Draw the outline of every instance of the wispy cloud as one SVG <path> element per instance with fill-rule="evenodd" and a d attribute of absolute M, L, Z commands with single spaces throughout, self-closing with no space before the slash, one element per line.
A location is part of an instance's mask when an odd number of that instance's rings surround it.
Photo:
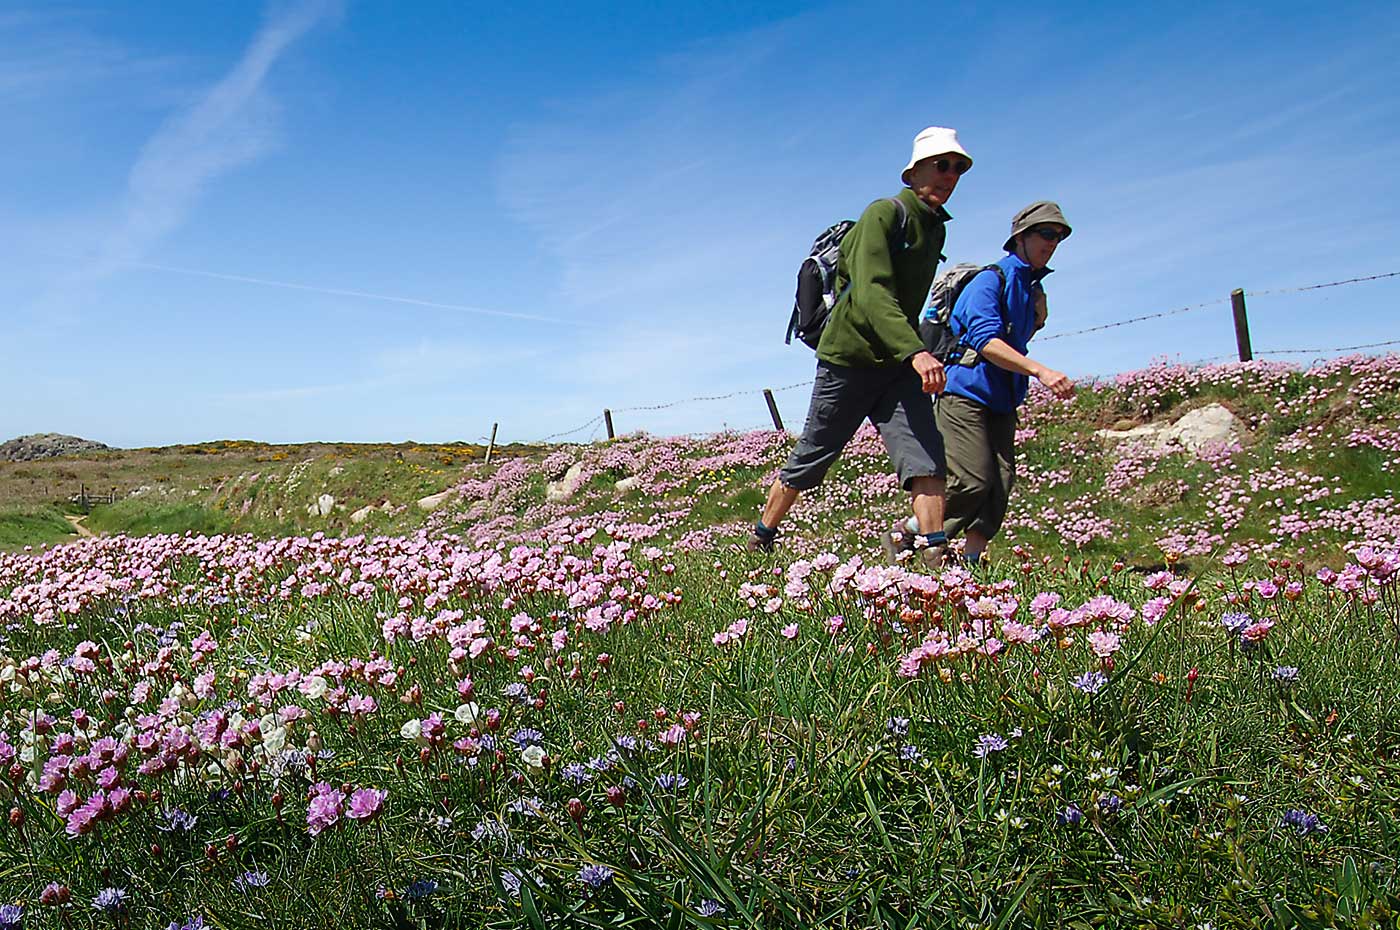
<path fill-rule="evenodd" d="M 234 68 L 194 105 L 165 123 L 147 143 L 129 175 L 124 224 L 107 242 L 103 261 L 112 263 L 139 258 L 147 248 L 182 222 L 207 184 L 215 178 L 266 153 L 274 143 L 273 106 L 262 88 L 272 67 L 288 48 L 334 9 L 327 0 L 307 0 L 267 20 Z"/>
<path fill-rule="evenodd" d="M 260 388 L 219 393 L 211 396 L 213 401 L 234 404 L 257 404 L 294 401 L 331 395 L 355 395 L 389 386 L 394 380 L 388 377 L 373 377 L 355 381 Z"/>
<path fill-rule="evenodd" d="M 76 85 L 110 79 L 123 74 L 162 71 L 175 59 L 168 57 L 144 57 L 136 55 L 119 43 L 90 31 L 82 24 L 83 17 L 61 11 L 32 9 L 0 13 L 0 46 L 6 50 L 0 57 L 0 99 L 7 106 L 49 96 Z"/>
<path fill-rule="evenodd" d="M 138 261 L 127 261 L 120 263 L 132 267 L 255 285 L 376 301 L 397 303 L 432 309 L 527 320 L 564 325 L 577 325 L 576 321 L 520 312 L 499 310 L 468 305 L 431 301 L 410 297 L 328 287 L 235 274 L 177 267 Z"/>
<path fill-rule="evenodd" d="M 641 74 L 622 84 L 595 82 L 510 127 L 496 171 L 500 199 L 510 216 L 528 229 L 559 267 L 557 303 L 593 324 L 587 334 L 560 347 L 556 362 L 520 388 L 551 399 L 549 433 L 596 415 L 602 407 L 627 408 L 726 392 L 717 386 L 779 384 L 797 380 L 811 366 L 811 354 L 782 344 L 800 252 L 841 207 L 809 197 L 807 173 L 822 172 L 809 156 L 813 128 L 827 118 L 823 99 L 809 95 L 801 77 L 782 64 L 821 27 L 800 17 L 699 43 L 677 54 L 635 63 Z M 658 411 L 628 411 L 627 428 L 691 429 L 726 419 L 729 406 L 747 417 L 752 398 Z M 758 85 L 785 102 L 779 109 L 752 92 Z"/>
<path fill-rule="evenodd" d="M 452 340 L 433 338 L 407 344 L 387 347 L 374 354 L 369 361 L 372 367 L 402 381 L 432 382 L 450 378 L 470 382 L 478 378 L 494 376 L 504 371 L 514 370 L 539 359 L 547 351 L 537 344 L 502 345 L 478 341 Z"/>
<path fill-rule="evenodd" d="M 707 268 L 730 268 L 751 258 L 755 247 L 772 241 L 773 210 L 751 192 L 777 187 L 783 169 L 769 153 L 805 124 L 800 108 L 777 119 L 762 112 L 746 91 L 770 75 L 774 62 L 794 44 L 794 25 L 782 23 L 703 44 L 681 54 L 638 64 L 647 74 L 625 86 L 591 86 L 510 128 L 496 172 L 500 197 L 511 216 L 531 230 L 559 262 L 561 298 L 577 306 L 601 307 L 608 318 L 633 322 L 662 299 L 672 315 L 712 303 L 713 295 L 702 290 Z"/>
<path fill-rule="evenodd" d="M 96 258 L 71 274 L 49 298 L 65 304 L 126 263 L 136 261 L 185 221 L 207 186 L 221 176 L 264 155 L 276 144 L 275 104 L 264 88 L 268 75 L 293 44 L 338 8 L 332 0 L 305 0 L 269 16 L 232 69 L 194 103 L 171 116 L 144 145 L 130 173 L 118 220 L 104 237 Z"/>

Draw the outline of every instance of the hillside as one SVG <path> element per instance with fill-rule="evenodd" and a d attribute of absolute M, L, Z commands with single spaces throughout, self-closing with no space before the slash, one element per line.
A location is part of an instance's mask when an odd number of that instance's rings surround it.
<path fill-rule="evenodd" d="M 1139 564 L 1198 559 L 1224 546 L 1315 559 L 1333 558 L 1348 544 L 1400 536 L 1400 503 L 1395 496 L 1400 457 L 1400 356 L 1340 358 L 1306 370 L 1270 361 L 1193 368 L 1164 364 L 1086 385 L 1070 403 L 1033 391 L 1018 430 L 1021 452 L 1018 481 L 1001 548 L 1023 542 L 1048 552 L 1117 557 Z M 98 532 L 249 532 L 260 535 L 453 532 L 483 543 L 529 540 L 569 520 L 619 538 L 705 549 L 737 540 L 758 510 L 766 483 L 792 445 L 790 436 L 769 431 L 694 438 L 658 438 L 636 433 L 606 444 L 503 448 L 490 466 L 481 464 L 481 447 L 312 445 L 281 447 L 236 442 L 105 453 L 79 460 L 0 464 L 0 499 L 41 505 L 45 489 L 118 486 L 119 504 L 97 508 L 87 525 Z M 866 426 L 820 490 L 803 498 L 786 527 L 785 547 L 796 556 L 832 546 L 871 554 L 878 534 L 906 509 L 875 432 Z M 1238 419 L 1230 436 L 1192 449 L 1152 437 L 1103 439 L 1098 432 L 1175 424 L 1192 413 L 1224 407 Z"/>

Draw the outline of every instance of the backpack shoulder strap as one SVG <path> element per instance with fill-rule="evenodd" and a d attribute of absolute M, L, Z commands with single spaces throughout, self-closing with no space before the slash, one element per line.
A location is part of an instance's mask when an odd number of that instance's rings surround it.
<path fill-rule="evenodd" d="M 995 272 L 999 282 L 997 306 L 1002 325 L 1003 332 L 1009 333 L 1010 329 L 1006 292 L 1007 284 L 1006 276 L 1000 265 L 994 263 L 983 267 L 983 271 L 990 270 Z"/>
<path fill-rule="evenodd" d="M 901 200 L 896 197 L 884 198 L 895 205 L 898 215 L 898 224 L 897 231 L 899 249 L 907 248 L 907 238 L 906 231 L 908 215 L 907 209 Z"/>

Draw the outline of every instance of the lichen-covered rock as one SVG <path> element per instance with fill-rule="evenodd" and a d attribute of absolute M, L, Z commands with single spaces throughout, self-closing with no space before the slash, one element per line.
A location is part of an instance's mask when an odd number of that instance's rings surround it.
<path fill-rule="evenodd" d="M 1128 429 L 1104 429 L 1096 431 L 1095 435 L 1112 446 L 1130 442 L 1138 442 L 1160 450 L 1174 445 L 1192 453 L 1208 446 L 1239 441 L 1246 433 L 1246 425 L 1222 404 L 1210 404 L 1186 413 L 1174 423 L 1149 424 Z"/>
<path fill-rule="evenodd" d="M 0 460 L 25 462 L 54 457 L 78 455 L 88 452 L 108 450 L 110 447 L 102 443 L 73 436 L 54 433 L 42 433 L 23 436 L 0 443 Z"/>
<path fill-rule="evenodd" d="M 424 511 L 430 511 L 434 510 L 440 506 L 456 493 L 455 489 L 448 489 L 448 490 L 424 497 L 417 501 L 417 506 Z"/>
<path fill-rule="evenodd" d="M 584 467 L 582 463 L 577 463 L 569 468 L 561 480 L 549 482 L 546 488 L 546 499 L 551 502 L 561 502 L 569 499 L 577 490 L 581 480 Z"/>

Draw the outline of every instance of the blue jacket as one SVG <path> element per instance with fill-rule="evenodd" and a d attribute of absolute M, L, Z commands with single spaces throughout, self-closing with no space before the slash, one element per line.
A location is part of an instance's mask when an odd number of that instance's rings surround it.
<path fill-rule="evenodd" d="M 991 271 L 981 272 L 966 285 L 955 304 L 952 316 L 953 330 L 960 334 L 964 343 L 980 352 L 991 339 L 1000 338 L 1024 355 L 1035 327 L 1035 295 L 1041 288 L 1041 281 L 1052 269 L 1033 270 L 1030 265 L 1015 254 L 1008 254 L 997 263 L 1006 278 L 1005 321 L 999 308 L 997 275 Z M 1025 400 L 1030 378 L 1003 369 L 983 359 L 973 367 L 948 366 L 946 391 L 974 401 L 997 413 L 1011 413 Z"/>

